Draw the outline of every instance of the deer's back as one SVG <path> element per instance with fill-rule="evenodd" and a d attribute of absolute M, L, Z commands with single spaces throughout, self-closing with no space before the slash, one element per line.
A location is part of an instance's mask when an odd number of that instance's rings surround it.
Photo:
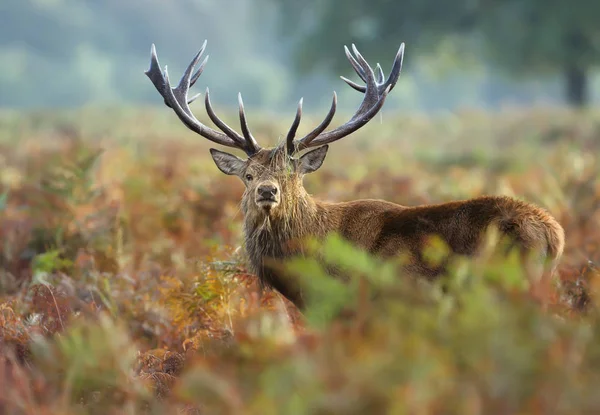
<path fill-rule="evenodd" d="M 442 269 L 423 268 L 422 252 L 429 237 L 435 235 L 441 237 L 455 254 L 472 255 L 476 254 L 486 231 L 491 224 L 496 225 L 501 232 L 509 236 L 524 249 L 538 250 L 541 257 L 550 254 L 553 258 L 561 255 L 564 243 L 564 235 L 561 227 L 546 211 L 534 205 L 508 197 L 498 197 L 488 196 L 462 201 L 412 207 L 407 207 L 380 200 L 361 200 L 330 205 L 336 219 L 338 232 L 344 237 L 371 253 L 379 256 L 388 257 L 407 252 L 413 260 L 413 266 L 418 273 L 435 277 Z"/>

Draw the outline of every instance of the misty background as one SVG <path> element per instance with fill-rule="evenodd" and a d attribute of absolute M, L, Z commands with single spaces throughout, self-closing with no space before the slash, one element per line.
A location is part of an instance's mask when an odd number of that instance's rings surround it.
<path fill-rule="evenodd" d="M 600 93 L 600 3 L 596 0 L 445 0 L 302 0 L 172 0 L 1 0 L 0 5 L 0 108 L 69 108 L 83 106 L 163 105 L 162 100 L 143 72 L 148 68 L 151 44 L 155 42 L 161 66 L 168 65 L 172 79 L 176 81 L 206 38 L 209 63 L 193 92 L 202 92 L 209 85 L 213 102 L 221 106 L 237 106 L 237 93 L 242 92 L 249 115 L 254 108 L 293 115 L 298 98 L 303 97 L 305 112 L 321 111 L 330 105 L 332 91 L 338 92 L 340 108 L 353 108 L 362 97 L 340 80 L 339 75 L 358 80 L 344 54 L 343 46 L 354 43 L 371 64 L 382 63 L 386 76 L 401 41 L 406 43 L 403 74 L 385 106 L 410 111 L 434 111 L 467 108 L 497 109 L 508 106 L 584 106 L 597 104 Z"/>

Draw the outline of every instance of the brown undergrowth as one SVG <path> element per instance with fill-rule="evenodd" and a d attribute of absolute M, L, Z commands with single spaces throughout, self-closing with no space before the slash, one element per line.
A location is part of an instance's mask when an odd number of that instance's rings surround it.
<path fill-rule="evenodd" d="M 565 227 L 567 244 L 549 310 L 544 312 L 529 295 L 517 262 L 492 259 L 484 264 L 459 261 L 445 281 L 448 292 L 442 295 L 439 286 L 403 280 L 392 263 L 380 263 L 333 238 L 318 248 L 328 261 L 346 270 L 352 281 L 348 286 L 327 279 L 319 265 L 308 260 L 293 260 L 289 269 L 308 282 L 317 299 L 303 317 L 276 293 L 260 293 L 255 277 L 247 273 L 240 244 L 242 183 L 220 174 L 207 153 L 208 144 L 188 134 L 162 112 L 125 110 L 108 125 L 97 123 L 108 115 L 101 110 L 83 110 L 71 113 L 0 114 L 0 413 L 30 414 L 121 413 L 380 413 L 459 414 L 592 412 L 600 408 L 594 386 L 600 378 L 600 325 L 596 300 L 600 259 L 600 166 L 600 115 L 533 110 L 525 114 L 465 114 L 434 119 L 386 116 L 386 121 L 333 146 L 323 170 L 307 178 L 307 190 L 324 199 L 382 198 L 408 205 L 439 202 L 485 194 L 511 194 L 547 207 Z M 272 134 L 285 124 L 265 118 L 257 120 L 256 134 Z"/>

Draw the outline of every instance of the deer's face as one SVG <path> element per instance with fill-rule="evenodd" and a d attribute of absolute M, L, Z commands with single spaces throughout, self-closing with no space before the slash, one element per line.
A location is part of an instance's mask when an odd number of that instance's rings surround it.
<path fill-rule="evenodd" d="M 218 168 L 225 174 L 238 176 L 242 180 L 246 187 L 243 198 L 243 205 L 247 210 L 266 215 L 273 215 L 284 206 L 288 206 L 294 203 L 296 198 L 302 194 L 303 188 L 302 179 L 304 175 L 315 171 L 323 164 L 328 148 L 327 144 L 314 150 L 308 152 L 299 158 L 290 158 L 287 154 L 284 147 L 277 147 L 273 149 L 264 149 L 245 161 L 234 155 L 217 150 L 211 149 L 211 154 Z"/>

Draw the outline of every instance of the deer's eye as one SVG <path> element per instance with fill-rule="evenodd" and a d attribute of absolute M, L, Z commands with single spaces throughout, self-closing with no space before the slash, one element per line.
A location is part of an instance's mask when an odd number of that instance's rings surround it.
<path fill-rule="evenodd" d="M 253 176 L 250 174 L 246 174 L 245 178 L 246 178 L 247 181 L 251 181 L 253 180 Z"/>

